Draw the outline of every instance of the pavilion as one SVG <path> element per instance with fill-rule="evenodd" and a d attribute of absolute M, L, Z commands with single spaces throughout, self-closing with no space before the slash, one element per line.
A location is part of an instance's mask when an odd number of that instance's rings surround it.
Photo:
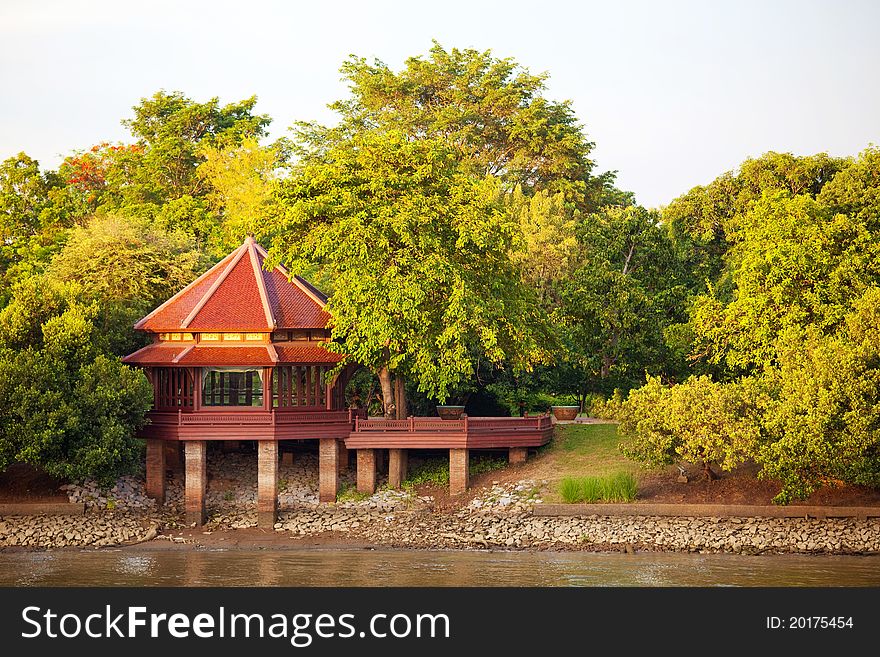
<path fill-rule="evenodd" d="M 398 420 L 366 417 L 364 410 L 346 408 L 345 388 L 358 365 L 341 364 L 346 357 L 324 348 L 330 337 L 327 297 L 305 280 L 280 266 L 265 270 L 266 251 L 249 235 L 241 246 L 133 326 L 151 335 L 152 343 L 122 359 L 126 363 L 142 367 L 153 386 L 154 402 L 148 425 L 138 434 L 146 440 L 147 494 L 164 503 L 166 459 L 176 459 L 183 444 L 185 472 L 185 503 L 187 523 L 201 525 L 206 521 L 207 442 L 252 440 L 257 442 L 258 468 L 257 510 L 259 526 L 273 527 L 277 510 L 279 441 L 317 440 L 319 444 L 319 498 L 322 503 L 336 501 L 339 473 L 348 467 L 348 449 L 357 449 L 357 490 L 372 493 L 375 489 L 378 456 L 387 450 L 389 486 L 399 486 L 406 477 L 407 449 L 449 449 L 450 458 L 450 492 L 459 493 L 467 489 L 469 449 L 508 449 L 511 462 L 524 462 L 528 448 L 548 443 L 552 432 L 550 417 L 441 419 L 412 417 Z"/>

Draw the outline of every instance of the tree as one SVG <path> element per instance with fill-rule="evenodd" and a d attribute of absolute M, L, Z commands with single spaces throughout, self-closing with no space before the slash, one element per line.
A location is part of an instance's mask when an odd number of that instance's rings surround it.
<path fill-rule="evenodd" d="M 83 297 L 99 302 L 101 311 L 95 320 L 102 327 L 108 353 L 124 355 L 142 345 L 143 336 L 132 333 L 131 326 L 138 318 L 194 280 L 208 265 L 207 259 L 196 249 L 192 238 L 180 231 L 168 233 L 147 219 L 114 215 L 95 217 L 86 227 L 72 228 L 66 246 L 53 258 L 48 271 L 53 280 L 80 283 Z"/>
<path fill-rule="evenodd" d="M 617 191 L 612 189 L 613 173 L 593 177 L 593 163 L 589 156 L 594 145 L 586 137 L 569 102 L 553 102 L 544 96 L 547 74 L 534 75 L 510 58 L 497 59 L 490 51 L 445 49 L 435 41 L 427 57 L 410 57 L 401 71 L 395 72 L 384 63 L 351 56 L 340 69 L 350 88 L 350 98 L 329 105 L 340 115 L 340 124 L 330 129 L 315 123 L 297 123 L 297 142 L 307 145 L 307 151 L 319 151 L 322 143 L 333 143 L 366 130 L 395 131 L 414 139 L 437 139 L 449 146 L 466 173 L 477 177 L 494 176 L 502 180 L 505 191 L 512 191 L 518 184 L 528 196 L 534 191 L 565 192 L 568 201 L 594 210 L 604 195 Z"/>
<path fill-rule="evenodd" d="M 770 397 L 762 417 L 764 437 L 755 455 L 762 468 L 762 476 L 779 479 L 784 486 L 775 500 L 782 503 L 804 498 L 822 485 L 853 484 L 880 486 L 880 330 L 880 287 L 867 291 L 854 305 L 840 331 L 831 337 L 812 327 L 805 330 L 792 329 L 785 332 L 778 346 L 778 365 L 768 369 L 762 379 Z"/>
<path fill-rule="evenodd" d="M 57 249 L 64 230 L 70 224 L 64 206 L 57 202 L 57 192 L 63 187 L 63 183 L 55 173 L 41 171 L 38 162 L 23 152 L 0 163 L 0 308 L 8 299 L 8 295 L 16 281 L 21 277 L 40 270 L 53 252 Z"/>
<path fill-rule="evenodd" d="M 703 292 L 709 284 L 725 296 L 731 292 L 725 281 L 725 257 L 732 243 L 736 241 L 741 219 L 762 196 L 766 192 L 785 192 L 794 196 L 804 194 L 814 198 L 822 189 L 847 163 L 844 158 L 833 158 L 823 153 L 811 156 L 795 156 L 789 153 L 768 152 L 760 157 L 744 161 L 738 171 L 725 173 L 706 186 L 698 186 L 676 199 L 664 209 L 662 217 L 677 248 L 680 258 L 687 263 L 687 270 L 691 272 L 690 285 L 694 292 Z"/>
<path fill-rule="evenodd" d="M 777 333 L 791 327 L 814 327 L 828 335 L 838 328 L 854 302 L 867 288 L 880 283 L 880 223 L 874 219 L 880 211 L 876 202 L 880 159 L 875 152 L 868 151 L 826 184 L 816 198 L 810 192 L 793 195 L 786 191 L 764 191 L 737 220 L 735 238 L 725 258 L 731 292 L 725 293 L 710 286 L 708 293 L 696 297 L 691 315 L 695 338 L 695 355 L 715 364 L 723 364 L 731 373 L 754 372 L 775 361 Z M 869 186 L 871 166 L 874 173 L 873 189 Z M 853 187 L 852 180 L 861 180 L 860 186 Z"/>
<path fill-rule="evenodd" d="M 649 377 L 645 386 L 631 392 L 618 411 L 619 430 L 628 442 L 624 443 L 623 451 L 629 457 L 654 465 L 664 465 L 680 462 L 701 464 L 708 480 L 718 478 L 711 466 L 715 463 L 724 470 L 730 470 L 744 462 L 753 455 L 760 436 L 759 406 L 756 400 L 753 382 L 745 381 L 735 384 L 714 383 L 708 376 L 692 377 L 677 385 L 664 386 L 658 377 Z"/>
<path fill-rule="evenodd" d="M 77 285 L 53 282 L 45 277 L 33 277 L 18 286 L 10 304 L 0 312 L 0 397 L 5 401 L 0 407 L 0 471 L 16 460 L 38 466 L 55 476 L 77 479 L 91 477 L 108 484 L 118 474 L 131 469 L 140 459 L 141 445 L 134 435 L 143 424 L 152 398 L 151 387 L 142 374 L 101 353 L 103 338 L 95 323 L 98 305 L 84 302 L 78 295 L 81 290 Z"/>
<path fill-rule="evenodd" d="M 475 179 L 462 169 L 454 153 L 439 139 L 410 140 L 403 133 L 367 131 L 332 144 L 303 162 L 281 186 L 278 217 L 270 217 L 265 228 L 273 234 L 272 256 L 285 260 L 294 272 L 303 266 L 316 266 L 333 276 L 335 290 L 327 309 L 333 314 L 333 348 L 378 373 L 387 415 L 395 410 L 392 376 L 408 375 L 418 382 L 419 389 L 442 402 L 457 385 L 472 376 L 478 359 L 528 368 L 538 351 L 540 323 L 533 293 L 524 284 L 511 256 L 517 244 L 517 226 L 500 205 L 498 185 L 493 178 Z"/>
<path fill-rule="evenodd" d="M 554 313 L 555 323 L 566 345 L 563 360 L 577 375 L 570 378 L 581 401 L 591 392 L 609 393 L 616 387 L 628 388 L 642 380 L 646 369 L 659 373 L 663 371 L 665 355 L 663 336 L 664 327 L 678 319 L 685 290 L 678 282 L 674 254 L 656 213 L 638 206 L 610 207 L 586 217 L 579 226 L 579 239 L 582 257 L 579 267 L 559 284 L 561 301 Z"/>
<path fill-rule="evenodd" d="M 254 137 L 247 137 L 240 143 L 224 148 L 213 146 L 204 146 L 201 151 L 204 160 L 198 167 L 198 175 L 210 184 L 211 190 L 208 195 L 211 208 L 222 217 L 219 239 L 224 250 L 233 248 L 241 242 L 242 236 L 253 232 L 260 218 L 267 210 L 272 201 L 274 189 L 273 184 L 286 157 L 285 142 L 281 141 L 263 148 Z"/>

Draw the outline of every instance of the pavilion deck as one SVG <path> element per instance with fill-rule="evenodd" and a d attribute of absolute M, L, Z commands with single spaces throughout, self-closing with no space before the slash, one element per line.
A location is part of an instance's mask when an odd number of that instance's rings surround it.
<path fill-rule="evenodd" d="M 426 417 L 411 417 L 404 420 L 368 419 L 362 411 L 250 409 L 233 411 L 227 408 L 222 410 L 170 411 L 151 411 L 150 422 L 141 432 L 147 443 L 147 492 L 161 503 L 164 499 L 165 471 L 168 458 L 178 459 L 179 452 L 173 445 L 183 445 L 185 464 L 185 505 L 188 524 L 200 525 L 205 522 L 206 452 L 207 442 L 252 440 L 257 442 L 258 476 L 258 522 L 261 527 L 272 527 L 276 519 L 279 459 L 284 457 L 278 441 L 316 439 L 319 444 L 319 498 L 321 502 L 335 502 L 339 487 L 339 473 L 348 467 L 350 449 L 356 452 L 357 490 L 368 495 L 375 492 L 378 475 L 387 457 L 388 486 L 400 487 L 407 475 L 408 450 L 413 449 L 440 449 L 449 450 L 450 494 L 464 493 L 469 483 L 469 454 L 471 449 L 507 449 L 510 463 L 525 463 L 529 449 L 549 443 L 553 432 L 552 419 L 547 415 L 528 417 L 465 417 L 457 421 Z"/>
<path fill-rule="evenodd" d="M 530 417 L 467 417 L 457 420 L 447 420 L 430 417 L 412 417 L 402 420 L 388 420 L 383 418 L 355 419 L 353 429 L 345 441 L 347 449 L 405 449 L 409 448 L 430 449 L 494 449 L 518 447 L 537 447 L 549 443 L 553 430 L 550 416 L 543 415 Z"/>

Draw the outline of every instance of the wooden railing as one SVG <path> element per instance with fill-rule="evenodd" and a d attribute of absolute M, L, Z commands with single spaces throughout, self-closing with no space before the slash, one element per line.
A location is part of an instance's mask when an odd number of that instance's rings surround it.
<path fill-rule="evenodd" d="M 269 411 L 223 412 L 185 412 L 181 410 L 174 412 L 153 411 L 148 414 L 153 425 L 178 426 L 256 426 L 314 424 L 338 424 L 342 423 L 353 424 L 356 418 L 366 417 L 364 412 L 358 408 L 344 411 L 277 411 L 273 409 Z"/>
<path fill-rule="evenodd" d="M 550 417 L 546 415 L 529 417 L 467 417 L 457 420 L 444 420 L 439 418 L 425 417 L 410 417 L 406 419 L 395 419 L 373 418 L 365 419 L 355 418 L 354 432 L 450 432 L 465 433 L 472 431 L 503 429 L 543 430 L 549 429 L 552 425 Z"/>

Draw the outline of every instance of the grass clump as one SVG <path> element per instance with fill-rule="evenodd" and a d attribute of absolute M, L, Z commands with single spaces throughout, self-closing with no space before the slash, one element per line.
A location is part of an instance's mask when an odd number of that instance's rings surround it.
<path fill-rule="evenodd" d="M 348 484 L 343 486 L 338 494 L 337 499 L 338 502 L 360 502 L 372 496 L 370 494 L 357 491 L 355 486 Z"/>
<path fill-rule="evenodd" d="M 569 503 L 623 502 L 631 502 L 635 500 L 637 492 L 637 483 L 632 473 L 628 472 L 620 472 L 605 476 L 569 477 L 563 479 L 560 484 L 560 494 L 564 502 Z"/>
<path fill-rule="evenodd" d="M 448 460 L 440 457 L 426 459 L 412 468 L 407 478 L 403 483 L 404 487 L 410 488 L 419 485 L 428 484 L 440 486 L 444 486 L 449 484 L 449 464 Z"/>

